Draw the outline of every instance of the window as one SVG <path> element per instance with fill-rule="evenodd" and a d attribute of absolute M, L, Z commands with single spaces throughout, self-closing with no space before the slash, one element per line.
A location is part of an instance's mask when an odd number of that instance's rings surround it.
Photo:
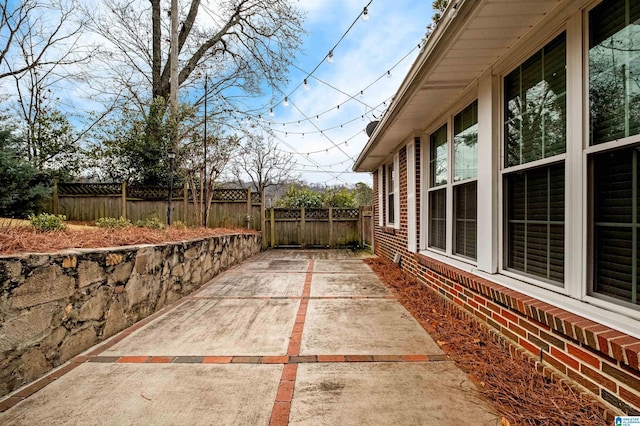
<path fill-rule="evenodd" d="M 446 228 L 447 224 L 446 217 L 446 188 L 448 172 L 448 148 L 447 125 L 445 125 L 440 128 L 430 135 L 430 186 L 428 199 L 429 201 L 429 246 L 435 248 L 446 250 Z"/>
<path fill-rule="evenodd" d="M 399 154 L 396 153 L 393 158 L 393 161 L 386 166 L 386 189 L 387 197 L 386 201 L 387 225 L 397 227 L 399 226 L 399 220 L 398 216 L 399 212 L 399 183 L 398 179 L 399 165 Z"/>
<path fill-rule="evenodd" d="M 565 180 L 564 155 L 566 147 L 566 47 L 564 32 L 548 44 L 504 78 L 504 163 L 503 178 L 504 182 L 505 235 L 504 265 L 506 269 L 545 280 L 557 285 L 562 285 L 564 280 L 564 222 Z"/>
<path fill-rule="evenodd" d="M 477 189 L 478 137 L 478 101 L 474 102 L 454 117 L 454 181 L 453 185 L 454 209 L 454 253 L 475 260 L 477 256 Z"/>
<path fill-rule="evenodd" d="M 387 167 L 387 223 L 391 224 L 395 223 L 395 200 L 394 202 L 395 193 L 394 189 L 395 183 L 395 172 L 394 167 L 392 162 Z"/>
<path fill-rule="evenodd" d="M 591 231 L 592 248 L 592 294 L 615 299 L 636 307 L 640 304 L 638 289 L 640 250 L 639 174 L 640 170 L 638 147 L 640 140 L 640 87 L 638 83 L 640 68 L 640 3 L 633 0 L 608 0 L 601 3 L 589 12 L 589 97 L 590 151 L 589 162 L 592 217 Z M 613 142 L 605 147 L 600 146 L 606 142 Z"/>
<path fill-rule="evenodd" d="M 383 168 L 381 165 L 378 170 L 378 226 L 381 227 L 384 225 L 384 216 L 382 212 L 384 211 L 384 197 L 383 193 L 384 183 Z"/>

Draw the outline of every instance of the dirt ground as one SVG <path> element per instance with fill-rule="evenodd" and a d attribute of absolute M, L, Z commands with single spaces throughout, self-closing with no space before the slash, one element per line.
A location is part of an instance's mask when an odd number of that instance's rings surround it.
<path fill-rule="evenodd" d="M 392 291 L 396 294 L 403 305 L 419 320 L 428 323 L 427 330 L 442 348 L 469 376 L 485 396 L 503 416 L 503 425 L 558 425 L 603 426 L 608 424 L 605 415 L 605 408 L 593 399 L 576 391 L 563 382 L 549 379 L 538 372 L 532 362 L 528 358 L 511 356 L 509 348 L 503 345 L 488 331 L 487 327 L 467 317 L 458 308 L 446 303 L 436 293 L 407 275 L 394 264 L 384 259 L 374 258 L 365 260 Z"/>
<path fill-rule="evenodd" d="M 106 229 L 81 223 L 67 223 L 67 227 L 64 231 L 50 232 L 39 232 L 32 228 L 27 220 L 5 219 L 0 218 L 0 255 L 6 255 L 20 253 L 49 253 L 65 249 L 80 248 L 92 248 L 111 247 L 141 244 L 156 244 L 166 242 L 187 240 L 211 236 L 238 233 L 254 233 L 255 231 L 245 229 L 223 228 L 181 228 L 153 229 L 133 227 L 113 229 Z"/>

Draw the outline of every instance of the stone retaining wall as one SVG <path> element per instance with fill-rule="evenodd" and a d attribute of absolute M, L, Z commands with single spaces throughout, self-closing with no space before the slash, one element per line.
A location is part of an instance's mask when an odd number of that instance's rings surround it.
<path fill-rule="evenodd" d="M 221 272 L 260 251 L 261 237 L 256 234 L 233 234 L 202 239 L 157 245 L 145 245 L 100 249 L 69 250 L 54 254 L 30 254 L 10 257 L 0 256 L 0 397 L 33 380 L 85 350 L 195 290 Z"/>

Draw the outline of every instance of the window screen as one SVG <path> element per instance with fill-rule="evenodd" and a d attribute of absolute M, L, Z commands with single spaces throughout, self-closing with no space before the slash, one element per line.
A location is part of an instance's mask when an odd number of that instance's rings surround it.
<path fill-rule="evenodd" d="M 473 259 L 477 258 L 476 250 L 477 244 L 477 181 L 454 186 L 454 202 L 455 220 L 454 239 L 455 241 L 454 252 L 459 255 Z"/>
<path fill-rule="evenodd" d="M 640 71 L 640 3 L 636 0 L 609 0 L 601 3 L 590 12 L 589 19 L 589 82 L 590 110 L 590 141 L 592 145 L 627 137 L 640 133 L 640 87 L 639 83 Z"/>
<path fill-rule="evenodd" d="M 505 168 L 553 156 L 565 152 L 566 128 L 566 51 L 565 34 L 563 33 L 504 78 L 505 94 L 505 122 L 504 126 L 505 138 Z"/>
<path fill-rule="evenodd" d="M 564 176 L 565 170 L 564 163 L 508 174 L 505 178 L 507 192 L 506 267 L 510 269 L 558 283 L 562 283 L 564 278 L 564 203 L 565 195 Z"/>
<path fill-rule="evenodd" d="M 592 160 L 594 215 L 594 291 L 638 305 L 638 282 L 639 238 L 638 231 L 640 220 L 638 183 L 639 179 L 638 148 L 626 148 L 610 152 L 594 155 Z"/>

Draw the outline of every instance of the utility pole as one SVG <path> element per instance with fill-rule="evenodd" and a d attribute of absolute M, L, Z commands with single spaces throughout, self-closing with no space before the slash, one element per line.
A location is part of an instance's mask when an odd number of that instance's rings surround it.
<path fill-rule="evenodd" d="M 170 99 L 172 130 L 168 151 L 168 157 L 174 156 L 178 145 L 178 53 L 178 0 L 171 0 L 171 23 L 170 46 Z M 171 226 L 171 212 L 173 169 L 174 159 L 170 158 L 170 177 L 168 201 L 167 214 L 167 226 Z"/>
<path fill-rule="evenodd" d="M 203 180 L 204 182 L 203 189 L 203 227 L 207 227 L 208 196 L 207 179 L 207 121 L 208 111 L 207 107 L 208 89 L 208 73 L 205 73 L 205 83 L 204 88 L 205 92 L 204 105 L 204 166 Z"/>

